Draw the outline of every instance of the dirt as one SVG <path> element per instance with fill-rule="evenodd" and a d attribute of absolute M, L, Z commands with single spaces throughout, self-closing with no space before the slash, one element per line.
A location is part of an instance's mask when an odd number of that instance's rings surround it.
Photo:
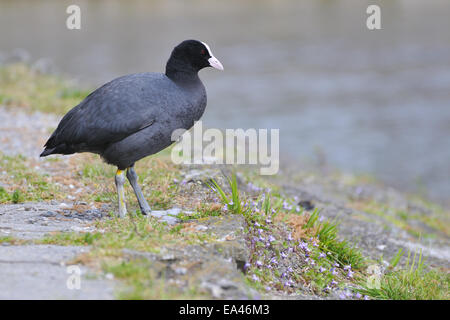
<path fill-rule="evenodd" d="M 319 206 L 323 217 L 340 220 L 340 236 L 354 243 L 369 257 L 375 260 L 382 259 L 385 264 L 400 248 L 414 250 L 423 249 L 423 254 L 431 265 L 449 267 L 450 255 L 449 238 L 433 229 L 428 230 L 438 235 L 433 238 L 419 239 L 393 224 L 388 219 L 353 208 L 349 203 L 374 199 L 396 207 L 413 208 L 422 214 L 428 214 L 427 208 L 419 206 L 400 193 L 388 188 L 362 184 L 347 185 L 332 179 L 304 179 L 294 183 L 289 178 L 289 172 L 284 172 L 278 180 L 282 192 L 297 199 L 299 204 L 309 210 Z M 124 257 L 131 259 L 144 258 L 152 261 L 156 271 L 165 273 L 176 284 L 194 281 L 214 298 L 236 299 L 259 298 L 319 299 L 309 294 L 289 296 L 279 294 L 261 295 L 246 285 L 242 270 L 249 257 L 243 231 L 245 222 L 242 217 L 226 216 L 213 217 L 196 222 L 194 227 L 218 237 L 219 241 L 197 245 L 188 245 L 182 248 L 168 249 L 157 254 L 123 250 Z M 104 274 L 81 265 L 76 265 L 81 271 L 81 289 L 69 289 L 67 283 L 71 275 L 67 268 L 77 255 L 86 252 L 90 247 L 25 244 L 15 244 L 4 242 L 0 244 L 0 299 L 114 299 L 117 291 L 121 289 L 121 283 Z M 71 202 L 40 202 L 0 205 L 0 236 L 28 240 L 42 239 L 45 235 L 54 232 L 82 232 L 93 231 L 92 221 L 105 218 L 112 207 L 88 208 L 82 212 L 73 209 L 76 199 Z M 58 117 L 39 113 L 28 113 L 0 108 L 0 150 L 8 155 L 22 154 L 39 162 L 38 157 L 50 129 L 57 126 Z M 173 225 L 181 222 L 173 217 L 181 208 L 173 208 L 165 211 L 154 211 L 152 215 Z M 202 172 L 197 169 L 186 172 L 189 179 L 201 176 Z M 337 298 L 332 294 L 327 298 Z"/>

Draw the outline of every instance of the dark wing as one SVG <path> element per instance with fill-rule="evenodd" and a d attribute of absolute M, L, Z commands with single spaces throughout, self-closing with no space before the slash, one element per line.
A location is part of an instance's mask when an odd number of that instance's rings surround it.
<path fill-rule="evenodd" d="M 64 145 L 74 148 L 78 145 L 90 147 L 102 146 L 110 143 L 119 141 L 136 132 L 153 124 L 156 118 L 159 108 L 158 103 L 163 105 L 165 101 L 158 101 L 159 97 L 148 93 L 151 87 L 150 93 L 158 90 L 157 86 L 164 85 L 165 79 L 161 78 L 154 74 L 137 74 L 119 78 L 108 83 L 93 92 L 78 105 L 65 115 L 45 146 L 49 149 Z"/>

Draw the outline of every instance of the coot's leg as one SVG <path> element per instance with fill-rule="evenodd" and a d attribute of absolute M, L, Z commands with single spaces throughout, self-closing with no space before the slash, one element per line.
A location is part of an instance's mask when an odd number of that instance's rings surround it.
<path fill-rule="evenodd" d="M 151 209 L 149 205 L 144 197 L 140 187 L 138 184 L 138 177 L 134 169 L 134 165 L 133 165 L 127 169 L 127 177 L 129 181 L 132 186 L 138 201 L 142 214 L 146 215 L 150 213 Z"/>
<path fill-rule="evenodd" d="M 127 212 L 125 201 L 125 196 L 124 187 L 125 179 L 124 170 L 122 170 L 118 169 L 115 176 L 115 182 L 117 190 L 118 197 L 119 211 L 119 217 L 124 217 L 126 216 Z"/>

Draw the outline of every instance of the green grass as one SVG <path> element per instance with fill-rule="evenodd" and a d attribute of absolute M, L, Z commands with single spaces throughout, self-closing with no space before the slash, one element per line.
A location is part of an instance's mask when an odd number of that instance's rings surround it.
<path fill-rule="evenodd" d="M 66 80 L 54 75 L 43 74 L 33 70 L 28 66 L 22 63 L 0 66 L 0 86 L 1 90 L 0 97 L 0 103 L 9 107 L 19 107 L 31 111 L 38 111 L 64 114 L 73 107 L 80 103 L 83 98 L 89 94 L 89 90 L 82 90 L 73 84 Z"/>
<path fill-rule="evenodd" d="M 335 259 L 341 266 L 350 265 L 355 269 L 360 269 L 366 266 L 364 258 L 360 251 L 354 246 L 350 245 L 348 241 L 342 240 L 338 240 L 338 223 L 329 220 L 319 221 L 319 210 L 315 208 L 304 228 L 307 229 L 314 229 L 314 237 L 317 237 L 320 241 L 320 247 L 325 252 L 331 252 Z"/>
<path fill-rule="evenodd" d="M 0 203 L 19 203 L 27 201 L 37 201 L 50 200 L 55 198 L 55 194 L 59 193 L 59 189 L 55 184 L 51 182 L 48 176 L 37 172 L 30 165 L 26 158 L 20 155 L 16 156 L 9 156 L 5 155 L 0 152 L 0 172 L 4 171 L 7 173 L 2 176 L 2 181 L 7 185 L 4 187 L 0 187 Z"/>
<path fill-rule="evenodd" d="M 432 214 L 428 215 L 424 214 L 412 213 L 402 209 L 392 208 L 385 204 L 381 204 L 374 201 L 363 203 L 359 203 L 357 208 L 371 214 L 381 217 L 393 225 L 406 231 L 410 234 L 418 238 L 431 237 L 434 235 L 419 226 L 412 226 L 410 221 L 415 220 L 419 221 L 428 227 L 444 234 L 450 237 L 450 231 L 447 214 L 443 212 L 441 208 L 437 209 L 433 208 Z"/>
<path fill-rule="evenodd" d="M 209 184 L 210 188 L 218 195 L 222 202 L 232 214 L 240 214 L 247 220 L 249 238 L 253 238 L 257 235 L 250 232 L 250 228 L 262 230 L 266 238 L 270 235 L 274 239 L 268 248 L 264 243 L 247 243 L 251 250 L 251 265 L 246 274 L 246 281 L 258 290 L 263 290 L 267 286 L 273 289 L 294 292 L 285 284 L 286 280 L 282 273 L 282 269 L 261 267 L 263 265 L 270 265 L 273 258 L 280 259 L 282 252 L 293 246 L 292 242 L 288 243 L 283 232 L 284 227 L 277 223 L 272 223 L 280 213 L 286 215 L 283 211 L 283 203 L 288 204 L 290 200 L 285 198 L 278 194 L 272 199 L 268 192 L 256 198 L 257 207 L 250 205 L 251 199 L 239 191 L 236 175 L 232 174 L 231 178 L 226 179 L 230 191 L 230 195 L 213 179 Z M 317 209 L 301 227 L 305 230 L 304 237 L 298 241 L 309 241 L 313 238 L 318 239 L 318 246 L 310 245 L 316 241 L 309 242 L 311 251 L 301 267 L 297 267 L 296 271 L 291 273 L 292 280 L 308 288 L 315 294 L 322 295 L 333 280 L 339 280 L 341 284 L 351 282 L 351 279 L 345 279 L 345 273 L 342 267 L 351 264 L 354 271 L 365 266 L 363 257 L 359 250 L 351 246 L 345 241 L 338 241 L 337 236 L 337 225 L 329 221 L 319 222 Z M 296 257 L 296 253 L 291 256 L 294 262 L 306 258 L 300 254 Z M 337 261 L 338 266 L 335 274 L 329 272 Z M 305 264 L 308 259 L 313 259 L 314 265 Z M 302 212 L 293 214 L 301 215 L 305 213 Z M 286 209 L 287 213 L 293 209 Z"/>
<path fill-rule="evenodd" d="M 133 251 L 159 253 L 161 249 L 173 247 L 180 248 L 192 244 L 201 244 L 205 242 L 214 242 L 215 238 L 207 234 L 201 233 L 186 232 L 182 225 L 170 226 L 155 219 L 136 214 L 130 213 L 126 218 L 118 218 L 113 215 L 109 218 L 98 221 L 93 224 L 97 231 L 85 233 L 56 233 L 48 235 L 42 239 L 34 241 L 40 244 L 91 246 L 90 252 L 76 258 L 75 262 L 82 263 L 100 268 L 104 273 L 112 273 L 114 277 L 121 280 L 125 285 L 118 293 L 118 298 L 123 299 L 194 299 L 207 297 L 204 292 L 197 292 L 195 285 L 190 283 L 187 288 L 181 289 L 167 284 L 165 276 L 154 272 L 157 262 L 141 259 L 131 259 L 124 256 L 123 249 L 127 249 Z M 157 265 L 164 270 L 165 266 Z"/>
<path fill-rule="evenodd" d="M 156 275 L 154 270 L 159 269 L 154 265 L 155 263 L 145 259 L 137 259 L 137 260 L 108 263 L 103 263 L 103 271 L 113 274 L 115 278 L 119 279 L 125 282 L 126 286 L 118 291 L 117 297 L 120 299 L 130 300 L 165 299 L 163 300 L 186 299 L 204 299 L 209 297 L 205 293 L 201 292 L 193 285 L 188 285 L 187 289 L 182 289 L 176 286 L 169 284 L 164 275 L 160 276 Z"/>
<path fill-rule="evenodd" d="M 402 252 L 400 251 L 391 263 L 387 273 L 381 277 L 378 286 L 372 284 L 370 285 L 366 282 L 361 282 L 362 289 L 358 290 L 361 293 L 376 299 L 407 300 L 450 300 L 449 288 L 450 282 L 450 273 L 435 269 L 430 270 L 426 268 L 422 259 L 422 253 L 415 253 L 411 260 L 411 252 L 407 252 L 406 265 L 400 269 L 394 269 L 400 260 Z"/>

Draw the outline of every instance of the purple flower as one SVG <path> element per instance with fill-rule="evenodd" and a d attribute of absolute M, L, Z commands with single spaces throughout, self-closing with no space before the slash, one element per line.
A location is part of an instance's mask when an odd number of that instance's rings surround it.
<path fill-rule="evenodd" d="M 322 267 L 320 267 L 319 270 L 320 273 L 324 273 L 322 272 L 326 271 L 326 268 Z"/>
<path fill-rule="evenodd" d="M 350 270 L 348 270 L 347 277 L 349 278 L 353 278 L 353 275 L 355 273 Z"/>
<path fill-rule="evenodd" d="M 250 263 L 246 262 L 244 265 L 244 270 L 248 269 L 251 265 Z"/>
<path fill-rule="evenodd" d="M 335 268 L 331 268 L 330 271 L 332 275 L 338 275 L 338 273 Z"/>
<path fill-rule="evenodd" d="M 345 265 L 343 269 L 346 270 L 344 271 L 351 270 L 351 265 L 347 265 L 346 267 Z"/>
<path fill-rule="evenodd" d="M 326 254 L 322 253 L 320 253 L 319 256 L 319 258 L 325 258 L 326 256 Z"/>
<path fill-rule="evenodd" d="M 259 267 L 261 267 L 263 265 L 261 261 L 257 260 L 259 261 L 256 261 L 256 265 Z"/>
<path fill-rule="evenodd" d="M 270 263 L 274 264 L 278 264 L 278 262 L 276 258 L 274 257 L 273 257 L 270 262 Z"/>
<path fill-rule="evenodd" d="M 299 243 L 299 247 L 303 250 L 309 253 L 310 251 L 310 250 L 307 243 L 306 243 L 302 241 L 302 242 Z"/>
<path fill-rule="evenodd" d="M 254 273 L 252 276 L 252 280 L 258 282 L 259 280 L 258 275 L 257 277 Z"/>
<path fill-rule="evenodd" d="M 275 237 L 274 238 L 271 234 L 268 239 L 269 242 L 274 242 L 276 240 Z"/>
<path fill-rule="evenodd" d="M 288 241 L 292 241 L 293 239 L 291 233 L 289 233 L 287 239 Z"/>

